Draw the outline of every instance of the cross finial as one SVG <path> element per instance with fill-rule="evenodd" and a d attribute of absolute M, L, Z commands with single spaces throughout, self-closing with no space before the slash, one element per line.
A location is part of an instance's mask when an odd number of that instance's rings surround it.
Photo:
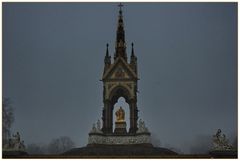
<path fill-rule="evenodd" d="M 123 6 L 122 2 L 121 4 L 120 2 L 118 6 L 120 8 L 120 12 Z"/>

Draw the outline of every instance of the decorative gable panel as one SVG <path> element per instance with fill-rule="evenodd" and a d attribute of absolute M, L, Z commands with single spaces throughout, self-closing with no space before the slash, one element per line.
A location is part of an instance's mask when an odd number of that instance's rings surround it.
<path fill-rule="evenodd" d="M 129 64 L 125 62 L 122 58 L 120 58 L 115 62 L 116 63 L 112 65 L 111 68 L 108 69 L 103 76 L 103 79 L 132 79 L 137 79 L 137 75 L 136 74 L 131 68 Z"/>

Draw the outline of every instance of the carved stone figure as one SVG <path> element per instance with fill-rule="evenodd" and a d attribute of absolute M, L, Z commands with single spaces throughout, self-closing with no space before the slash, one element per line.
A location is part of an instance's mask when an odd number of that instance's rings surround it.
<path fill-rule="evenodd" d="M 137 133 L 149 132 L 146 126 L 145 127 L 145 123 L 141 118 L 138 123 L 138 129 Z"/>
<path fill-rule="evenodd" d="M 121 78 L 122 76 L 123 78 L 125 74 L 123 69 L 121 67 L 119 68 L 118 68 L 116 73 L 115 76 L 119 78 L 120 77 Z"/>
<path fill-rule="evenodd" d="M 231 150 L 232 148 L 232 147 L 229 143 L 229 142 L 226 138 L 225 134 L 222 134 L 221 136 L 221 129 L 218 129 L 217 133 L 214 135 L 213 136 L 213 149 L 216 150 Z"/>
<path fill-rule="evenodd" d="M 9 138 L 8 143 L 4 145 L 4 149 L 13 150 L 23 150 L 24 152 L 25 148 L 24 141 L 21 141 L 19 132 L 18 132 L 14 135 L 13 133 L 12 138 Z"/>
<path fill-rule="evenodd" d="M 102 133 L 101 128 L 101 123 L 99 119 L 97 122 L 98 123 L 94 123 L 90 132 L 91 133 Z"/>
<path fill-rule="evenodd" d="M 24 141 L 21 141 L 20 146 L 19 148 L 23 150 L 25 150 L 25 148 Z"/>
<path fill-rule="evenodd" d="M 90 132 L 93 133 L 95 133 L 97 131 L 95 123 L 94 123 Z"/>
<path fill-rule="evenodd" d="M 20 141 L 20 135 L 18 131 L 15 136 L 13 133 L 12 137 L 13 135 L 14 143 L 19 143 Z"/>
<path fill-rule="evenodd" d="M 115 114 L 116 116 L 116 117 L 117 120 L 115 121 L 120 122 L 121 122 L 125 120 L 125 113 L 123 109 L 122 108 L 121 106 L 119 109 L 120 110 L 117 110 Z"/>
<path fill-rule="evenodd" d="M 97 122 L 97 130 L 101 130 L 101 123 L 99 119 Z"/>

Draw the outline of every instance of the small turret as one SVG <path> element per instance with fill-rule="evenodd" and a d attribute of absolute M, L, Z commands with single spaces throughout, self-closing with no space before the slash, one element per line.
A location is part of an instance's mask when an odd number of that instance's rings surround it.
<path fill-rule="evenodd" d="M 109 55 L 108 46 L 109 46 L 107 42 L 106 47 L 106 53 L 104 61 L 105 64 L 104 71 L 111 65 L 111 56 Z"/>
<path fill-rule="evenodd" d="M 132 42 L 131 46 L 132 44 L 132 48 L 131 55 L 130 64 L 132 68 L 135 72 L 137 75 L 137 58 L 134 53 L 134 45 Z"/>

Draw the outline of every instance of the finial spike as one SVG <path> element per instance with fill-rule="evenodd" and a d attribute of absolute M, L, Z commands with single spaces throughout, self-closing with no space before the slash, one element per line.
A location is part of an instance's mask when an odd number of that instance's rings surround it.
<path fill-rule="evenodd" d="M 106 55 L 108 58 L 109 54 L 108 49 L 109 44 L 107 42 L 106 46 L 107 46 Z"/>
<path fill-rule="evenodd" d="M 119 6 L 120 10 L 122 10 L 123 4 L 121 3 L 119 3 L 118 8 Z"/>
<path fill-rule="evenodd" d="M 131 57 L 135 57 L 134 52 L 134 43 L 132 41 L 131 46 L 132 46 Z"/>
<path fill-rule="evenodd" d="M 121 2 L 118 6 L 119 8 L 119 13 L 121 17 L 122 15 L 122 8 L 123 6 Z"/>

